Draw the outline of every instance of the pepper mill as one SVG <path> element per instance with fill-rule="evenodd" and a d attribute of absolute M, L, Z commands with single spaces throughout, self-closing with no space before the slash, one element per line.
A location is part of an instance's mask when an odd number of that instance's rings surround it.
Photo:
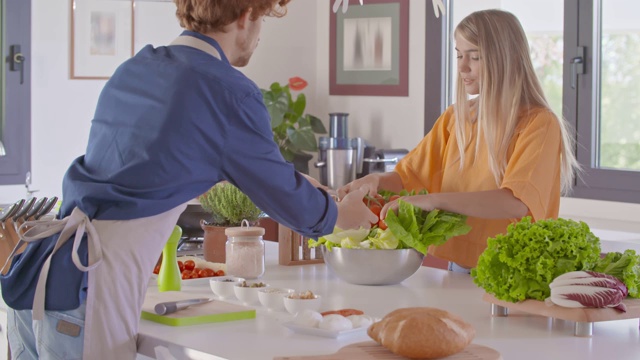
<path fill-rule="evenodd" d="M 181 291 L 181 275 L 177 261 L 177 245 L 182 234 L 182 230 L 180 226 L 176 225 L 173 231 L 164 247 L 162 255 L 162 262 L 157 279 L 158 288 L 160 292 L 169 291 Z"/>

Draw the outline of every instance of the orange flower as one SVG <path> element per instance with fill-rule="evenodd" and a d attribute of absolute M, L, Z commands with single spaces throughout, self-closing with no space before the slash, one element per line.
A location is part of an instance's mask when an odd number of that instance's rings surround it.
<path fill-rule="evenodd" d="M 308 84 L 305 80 L 300 77 L 296 77 L 289 78 L 289 85 L 290 89 L 296 91 L 300 91 L 304 89 Z"/>

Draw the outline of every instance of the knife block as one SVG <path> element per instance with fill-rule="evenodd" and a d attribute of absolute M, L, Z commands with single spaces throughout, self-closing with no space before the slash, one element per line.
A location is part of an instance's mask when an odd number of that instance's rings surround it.
<path fill-rule="evenodd" d="M 323 263 L 324 261 L 322 253 L 319 249 L 313 249 L 308 247 L 308 238 L 301 235 L 281 224 L 278 224 L 279 263 L 281 265 L 302 265 L 319 263 Z"/>

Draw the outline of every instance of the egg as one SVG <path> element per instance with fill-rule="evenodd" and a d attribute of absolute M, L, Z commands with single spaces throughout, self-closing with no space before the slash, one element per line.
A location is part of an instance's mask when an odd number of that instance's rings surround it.
<path fill-rule="evenodd" d="M 351 321 L 345 317 L 341 315 L 335 314 L 331 314 L 329 315 L 325 315 L 320 323 L 318 327 L 325 330 L 336 331 L 349 330 L 353 328 L 353 325 Z"/>
<path fill-rule="evenodd" d="M 318 312 L 310 310 L 306 310 L 296 313 L 293 321 L 296 324 L 307 327 L 317 327 L 322 320 L 322 315 Z"/>
<path fill-rule="evenodd" d="M 351 321 L 353 328 L 368 327 L 373 323 L 373 319 L 369 316 L 365 315 L 352 315 L 347 317 L 347 319 Z"/>

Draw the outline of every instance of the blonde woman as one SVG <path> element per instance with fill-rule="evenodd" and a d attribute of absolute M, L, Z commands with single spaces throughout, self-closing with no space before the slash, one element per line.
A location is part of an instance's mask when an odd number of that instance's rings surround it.
<path fill-rule="evenodd" d="M 508 224 L 529 215 L 535 220 L 558 217 L 560 195 L 571 188 L 577 164 L 570 135 L 564 120 L 551 111 L 534 70 L 525 33 L 518 19 L 510 13 L 498 10 L 486 10 L 473 13 L 462 20 L 454 31 L 458 76 L 456 102 L 443 113 L 428 134 L 396 167 L 394 172 L 370 175 L 349 184 L 338 191 L 340 196 L 362 187 L 372 195 L 380 189 L 395 191 L 428 189 L 429 195 L 406 197 L 401 199 L 427 210 L 441 209 L 467 215 L 472 231 L 466 235 L 453 238 L 443 245 L 431 248 L 430 253 L 440 258 L 450 261 L 450 270 L 465 272 L 476 266 L 479 255 L 485 250 L 487 238 L 506 231 Z M 388 211 L 397 209 L 397 201 L 386 205 L 382 212 L 383 218 Z"/>

